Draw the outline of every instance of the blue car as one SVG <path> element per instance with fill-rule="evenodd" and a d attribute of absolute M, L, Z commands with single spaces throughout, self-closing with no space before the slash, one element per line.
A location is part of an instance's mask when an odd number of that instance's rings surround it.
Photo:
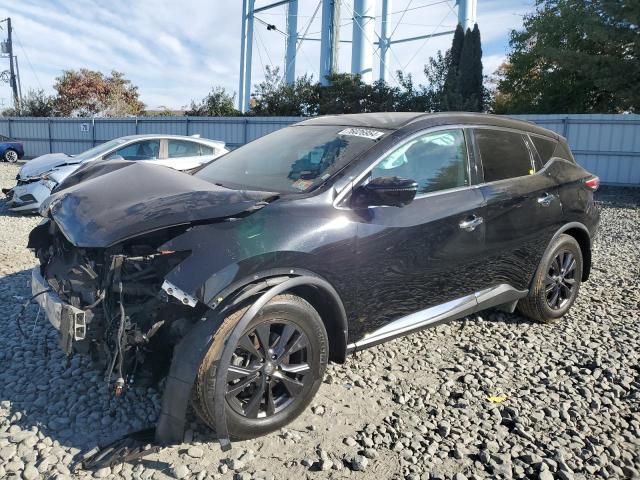
<path fill-rule="evenodd" d="M 16 163 L 18 160 L 23 158 L 24 154 L 23 144 L 22 143 L 8 137 L 0 135 L 0 159 L 7 162 L 12 163 Z"/>

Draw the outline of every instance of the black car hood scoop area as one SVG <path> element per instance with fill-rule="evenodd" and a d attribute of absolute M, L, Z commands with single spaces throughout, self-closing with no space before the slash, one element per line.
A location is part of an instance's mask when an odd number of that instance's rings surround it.
<path fill-rule="evenodd" d="M 140 163 L 82 182 L 55 194 L 46 201 L 47 215 L 53 218 L 66 238 L 73 244 L 80 247 L 103 248 L 138 235 L 167 227 L 195 222 L 228 217 L 254 210 L 257 205 L 278 195 L 273 192 L 253 191 L 228 189 L 167 167 Z"/>

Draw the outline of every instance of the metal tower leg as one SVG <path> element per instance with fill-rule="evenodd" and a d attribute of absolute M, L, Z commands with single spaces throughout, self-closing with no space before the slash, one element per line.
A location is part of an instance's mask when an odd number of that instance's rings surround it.
<path fill-rule="evenodd" d="M 363 82 L 371 84 L 373 76 L 372 68 L 373 60 L 373 50 L 375 19 L 375 0 L 354 0 L 354 7 L 353 31 L 352 44 L 352 73 L 361 75 Z"/>
<path fill-rule="evenodd" d="M 238 107 L 241 112 L 246 112 L 249 108 L 251 85 L 252 46 L 253 42 L 253 16 L 255 0 L 243 0 L 242 29 L 241 40 L 240 75 L 238 95 Z"/>
<path fill-rule="evenodd" d="M 473 29 L 476 22 L 477 8 L 477 0 L 458 0 L 458 22 L 463 28 L 466 33 L 466 29 Z"/>
<path fill-rule="evenodd" d="M 389 25 L 389 14 L 392 8 L 392 0 L 382 0 L 382 13 L 381 24 L 380 47 L 380 62 L 379 79 L 386 82 L 387 81 L 389 61 L 390 59 L 389 50 L 390 46 L 389 42 L 390 40 L 388 31 Z"/>
<path fill-rule="evenodd" d="M 295 69 L 297 42 L 298 37 L 297 30 L 298 0 L 290 0 L 287 7 L 287 37 L 286 50 L 285 79 L 288 84 L 295 84 Z"/>

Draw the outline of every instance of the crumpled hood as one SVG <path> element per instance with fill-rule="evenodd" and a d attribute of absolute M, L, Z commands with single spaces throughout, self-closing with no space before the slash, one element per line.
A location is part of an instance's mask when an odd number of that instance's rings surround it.
<path fill-rule="evenodd" d="M 75 245 L 82 247 L 103 248 L 138 235 L 163 228 L 192 222 L 233 216 L 250 209 L 260 202 L 278 196 L 272 192 L 246 191 L 227 189 L 164 166 L 137 163 L 128 167 L 84 181 L 51 196 L 43 203 L 42 212 L 46 210 L 68 240 Z"/>
<path fill-rule="evenodd" d="M 80 160 L 62 153 L 53 153 L 40 156 L 28 161 L 19 171 L 19 177 L 22 179 L 26 179 L 34 177 L 38 177 L 42 174 L 58 166 L 69 164 L 76 164 L 80 163 Z"/>

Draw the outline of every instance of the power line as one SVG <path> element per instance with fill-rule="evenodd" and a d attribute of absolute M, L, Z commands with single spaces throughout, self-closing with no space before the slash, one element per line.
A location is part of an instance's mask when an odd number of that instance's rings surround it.
<path fill-rule="evenodd" d="M 404 67 L 403 70 L 407 70 L 406 69 L 411 63 L 422 49 L 429 41 L 429 40 L 434 37 L 429 36 L 431 37 L 427 37 L 420 47 L 416 50 L 414 54 Z M 441 26 L 451 13 L 454 10 L 450 8 L 450 10 L 446 12 L 445 16 L 442 19 L 439 25 L 435 28 L 431 34 L 432 35 L 436 33 L 436 32 Z"/>
<path fill-rule="evenodd" d="M 267 78 L 266 77 L 266 71 L 264 65 L 260 48 L 260 44 L 257 40 L 256 43 L 256 47 L 263 74 L 263 77 Z M 256 35 L 256 39 L 259 40 L 259 31 L 255 30 Z"/>
<path fill-rule="evenodd" d="M 17 42 L 26 58 L 29 66 L 36 79 L 37 82 L 40 89 L 43 90 L 43 88 L 38 76 L 31 62 L 26 50 L 23 46 L 20 40 L 16 34 L 14 29 L 13 33 L 17 41 Z"/>
<path fill-rule="evenodd" d="M 403 12 L 400 18 L 391 34 L 390 34 L 388 38 L 392 38 L 395 33 L 400 25 L 406 13 L 413 2 L 413 0 L 410 0 Z"/>
<path fill-rule="evenodd" d="M 273 24 L 271 24 L 259 18 L 254 15 L 254 19 L 258 21 L 267 27 L 267 30 L 274 30 L 280 33 L 285 36 L 287 36 L 287 33 L 279 29 Z"/>
<path fill-rule="evenodd" d="M 418 6 L 411 8 L 407 8 L 403 10 L 394 12 L 391 12 L 387 15 L 403 14 L 407 12 L 405 11 L 411 11 L 419 9 L 425 8 L 436 5 L 449 2 L 449 0 L 440 0 L 435 2 L 423 5 Z"/>

